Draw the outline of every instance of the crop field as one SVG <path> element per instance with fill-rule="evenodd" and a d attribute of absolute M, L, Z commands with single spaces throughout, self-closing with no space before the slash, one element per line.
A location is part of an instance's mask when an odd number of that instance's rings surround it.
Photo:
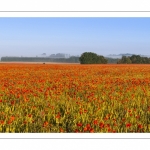
<path fill-rule="evenodd" d="M 116 133 L 135 133 L 139 132 L 146 133 L 150 133 L 150 65 L 91 65 L 69 64 L 19 64 L 0 64 L 0 132 L 3 133 L 7 132 L 18 133 L 79 133 Z"/>

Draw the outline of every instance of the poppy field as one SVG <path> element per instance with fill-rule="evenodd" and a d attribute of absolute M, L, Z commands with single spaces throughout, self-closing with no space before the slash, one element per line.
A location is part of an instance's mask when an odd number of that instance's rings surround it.
<path fill-rule="evenodd" d="M 136 133 L 140 132 L 145 133 L 150 133 L 150 65 L 90 65 L 68 64 L 15 64 L 0 64 L 0 132 L 3 133 L 7 132 L 16 133 Z"/>

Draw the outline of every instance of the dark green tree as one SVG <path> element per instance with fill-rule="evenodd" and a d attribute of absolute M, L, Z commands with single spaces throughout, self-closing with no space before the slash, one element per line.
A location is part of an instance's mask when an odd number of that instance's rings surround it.
<path fill-rule="evenodd" d="M 88 52 L 84 52 L 79 58 L 80 63 L 83 64 L 106 64 L 107 62 L 107 61 L 103 56 L 99 55 L 95 54 L 97 53 Z"/>

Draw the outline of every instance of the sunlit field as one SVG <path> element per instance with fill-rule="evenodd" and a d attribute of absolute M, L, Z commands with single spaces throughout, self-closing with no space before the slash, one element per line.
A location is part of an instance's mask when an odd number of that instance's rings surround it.
<path fill-rule="evenodd" d="M 150 65 L 100 65 L 58 64 L 0 64 L 0 132 L 3 133 L 7 132 L 26 133 L 61 133 L 59 132 L 68 133 L 75 133 L 79 132 L 84 133 L 114 133 L 139 132 L 150 133 Z"/>

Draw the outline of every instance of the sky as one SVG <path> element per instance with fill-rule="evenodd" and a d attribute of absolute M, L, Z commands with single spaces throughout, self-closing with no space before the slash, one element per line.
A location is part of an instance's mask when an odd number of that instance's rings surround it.
<path fill-rule="evenodd" d="M 5 18 L 0 18 L 0 57 L 5 56 L 39 56 L 45 52 L 48 57 L 50 54 L 63 53 L 74 55 L 80 55 L 84 52 L 93 52 L 105 56 L 111 54 L 115 54 L 128 53 L 135 54 L 150 55 L 150 18 L 7 18 L 3 17 Z"/>

